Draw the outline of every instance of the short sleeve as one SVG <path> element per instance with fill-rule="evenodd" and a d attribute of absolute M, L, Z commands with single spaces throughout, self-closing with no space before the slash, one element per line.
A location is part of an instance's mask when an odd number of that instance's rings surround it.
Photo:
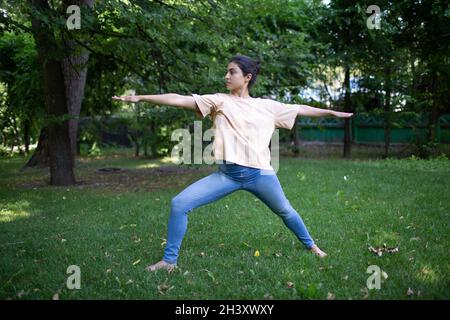
<path fill-rule="evenodd" d="M 273 101 L 274 108 L 274 112 L 275 128 L 285 128 L 291 130 L 295 123 L 296 118 L 298 115 L 300 106 L 295 104 L 287 104 L 276 101 Z"/>
<path fill-rule="evenodd" d="M 208 115 L 214 115 L 218 108 L 222 103 L 222 100 L 219 94 L 215 93 L 217 94 L 206 94 L 204 95 L 192 94 L 198 108 L 196 111 L 199 116 L 203 118 L 204 118 Z"/>

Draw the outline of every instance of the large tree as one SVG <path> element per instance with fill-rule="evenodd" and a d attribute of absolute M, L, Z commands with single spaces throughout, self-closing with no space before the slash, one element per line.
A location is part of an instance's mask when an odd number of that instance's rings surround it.
<path fill-rule="evenodd" d="M 51 17 L 65 17 L 67 8 L 71 5 L 75 5 L 81 8 L 91 8 L 94 0 L 64 0 L 59 8 L 50 6 L 48 1 L 31 1 L 34 10 L 31 11 L 32 28 L 39 54 L 39 60 L 41 64 L 43 80 L 45 85 L 53 77 L 53 81 L 61 80 L 59 72 L 62 73 L 63 81 L 57 85 L 59 90 L 65 88 L 64 96 L 61 92 L 51 91 L 57 88 L 44 87 L 46 98 L 46 103 L 50 116 L 59 115 L 69 115 L 68 123 L 62 121 L 60 130 L 65 130 L 67 125 L 70 152 L 63 156 L 57 154 L 66 150 L 62 146 L 65 142 L 65 133 L 60 139 L 64 140 L 59 142 L 58 147 L 49 141 L 55 132 L 55 123 L 41 129 L 37 148 L 32 156 L 25 166 L 51 165 L 51 176 L 56 168 L 73 168 L 74 163 L 77 152 L 77 142 L 78 120 L 84 96 L 84 91 L 86 80 L 89 52 L 77 44 L 71 37 L 71 32 L 77 32 L 77 28 L 71 31 L 65 29 L 66 25 L 58 25 Z M 57 175 L 68 175 L 61 183 L 59 178 L 51 179 L 51 184 L 69 184 L 75 181 L 71 178 L 74 173 L 67 172 L 67 174 L 60 173 Z M 50 107 L 50 103 L 60 103 L 64 97 L 66 106 Z M 54 164 L 60 161 L 67 162 L 64 166 Z M 51 147 L 59 151 L 51 152 Z M 51 21 L 49 25 L 42 21 Z M 59 156 L 59 160 L 51 158 Z M 52 98 L 46 95 L 56 95 Z"/>
<path fill-rule="evenodd" d="M 332 66 L 337 70 L 342 70 L 343 76 L 343 112 L 355 112 L 351 97 L 351 77 L 356 66 L 356 57 L 361 48 L 364 41 L 364 30 L 366 26 L 361 6 L 349 0 L 337 0 L 330 3 L 326 10 L 323 10 L 323 17 L 315 23 L 324 30 L 318 34 L 321 42 L 328 44 L 324 53 L 320 53 L 324 57 L 322 63 Z M 350 122 L 352 119 L 345 118 L 344 121 L 344 144 L 343 157 L 350 157 L 351 151 L 351 127 Z"/>
<path fill-rule="evenodd" d="M 51 8 L 47 0 L 34 0 L 30 1 L 33 10 L 31 15 L 32 32 L 35 39 L 42 75 L 45 103 L 49 120 L 46 129 L 50 163 L 50 185 L 68 185 L 76 183 L 73 170 L 75 150 L 73 142 L 76 143 L 76 122 L 72 121 L 72 125 L 69 124 L 67 115 L 78 116 L 80 110 L 86 76 L 86 64 L 88 57 L 87 53 L 75 54 L 75 44 L 69 40 L 61 39 L 65 31 L 56 29 L 49 17 L 56 13 L 64 13 L 68 2 L 63 0 L 63 7 L 64 11 Z M 88 0 L 74 1 L 72 4 L 85 5 L 92 5 L 92 1 Z M 72 128 L 72 132 L 75 136 L 71 138 L 68 128 Z"/>

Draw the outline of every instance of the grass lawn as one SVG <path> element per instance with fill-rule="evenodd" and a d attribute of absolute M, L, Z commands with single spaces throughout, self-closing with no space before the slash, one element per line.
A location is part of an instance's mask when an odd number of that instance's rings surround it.
<path fill-rule="evenodd" d="M 249 192 L 238 191 L 216 202 L 196 209 L 189 214 L 188 230 L 182 245 L 177 270 L 170 274 L 163 270 L 152 274 L 144 271 L 145 266 L 160 260 L 163 253 L 171 198 L 189 184 L 216 170 L 216 166 L 183 166 L 177 169 L 167 159 L 145 160 L 111 155 L 101 159 L 81 158 L 77 165 L 76 174 L 79 184 L 71 187 L 51 187 L 44 185 L 49 173 L 40 169 L 18 171 L 25 159 L 18 157 L 0 160 L 0 299 L 306 299 L 450 299 L 449 254 L 450 160 L 360 160 L 283 158 L 277 173 L 286 195 L 302 217 L 315 241 L 330 256 L 320 259 L 309 253 L 275 214 Z M 380 289 L 366 289 L 369 265 L 378 265 L 383 272 Z M 69 265 L 78 265 L 81 271 L 81 290 L 71 290 L 66 287 Z M 398 248 L 398 252 L 384 253 L 380 256 L 368 250 L 370 246 L 376 248 L 384 246 Z M 122 172 L 99 172 L 95 170 L 106 166 L 124 168 Z"/>

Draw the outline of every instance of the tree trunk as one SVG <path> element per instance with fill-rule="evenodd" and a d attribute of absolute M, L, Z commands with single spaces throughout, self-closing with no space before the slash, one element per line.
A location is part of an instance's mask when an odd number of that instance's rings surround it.
<path fill-rule="evenodd" d="M 50 185 L 71 185 L 75 183 L 75 179 L 73 171 L 73 155 L 70 148 L 70 141 L 68 129 L 68 120 L 54 119 L 68 114 L 68 110 L 66 102 L 66 92 L 64 82 L 64 77 L 60 58 L 55 57 L 55 53 L 60 51 L 52 30 L 48 30 L 45 24 L 41 22 L 37 15 L 31 15 L 32 27 L 32 31 L 36 44 L 39 62 L 41 69 L 43 84 L 46 109 L 51 122 L 48 126 L 48 135 L 50 162 Z M 31 0 L 33 6 L 42 12 L 42 10 L 50 10 L 49 6 L 46 0 Z"/>
<path fill-rule="evenodd" d="M 385 82 L 386 80 L 385 92 L 386 92 L 384 108 L 385 115 L 384 128 L 384 132 L 385 146 L 383 158 L 387 158 L 389 154 L 389 150 L 391 133 L 391 117 L 392 113 L 391 108 L 391 89 L 392 91 L 391 84 L 391 71 L 389 65 L 386 69 L 386 77 Z"/>
<path fill-rule="evenodd" d="M 136 158 L 139 157 L 140 149 L 139 139 L 136 136 L 135 145 L 135 156 Z"/>
<path fill-rule="evenodd" d="M 418 76 L 414 62 L 415 62 L 414 57 L 413 57 L 410 64 L 411 68 L 412 76 L 412 80 L 410 96 L 414 98 L 416 97 L 418 89 L 418 85 L 419 81 L 418 80 Z M 414 110 L 415 108 L 415 99 L 411 99 L 411 103 L 410 101 L 411 106 L 410 109 Z M 420 68 L 417 68 L 417 70 L 420 70 Z"/>
<path fill-rule="evenodd" d="M 23 130 L 23 139 L 25 147 L 25 152 L 28 156 L 29 152 L 30 138 L 30 121 L 31 120 L 27 119 L 24 121 Z"/>
<path fill-rule="evenodd" d="M 89 53 L 84 51 L 83 50 L 81 55 L 72 55 L 62 60 L 62 64 L 69 114 L 71 116 L 78 117 L 80 113 L 86 80 L 87 72 L 86 64 L 89 58 Z M 40 167 L 49 166 L 50 161 L 49 160 L 48 139 L 48 128 L 43 128 L 39 137 L 38 146 L 33 155 L 24 167 Z M 78 119 L 69 119 L 69 135 L 71 152 L 75 156 L 80 154 L 80 147 L 78 142 L 77 144 L 78 123 Z M 92 8 L 93 0 L 83 0 L 76 3 L 70 0 L 70 4 L 87 5 Z M 64 42 L 67 47 L 73 50 L 75 47 L 74 41 L 68 40 Z M 64 7 L 68 5 L 67 3 Z"/>
<path fill-rule="evenodd" d="M 145 141 L 143 146 L 144 148 L 144 157 L 147 158 L 148 158 L 149 155 L 148 150 L 148 146 L 147 141 Z"/>
<path fill-rule="evenodd" d="M 436 72 L 434 72 L 432 78 L 431 90 L 432 96 L 432 106 L 431 113 L 428 124 L 427 141 L 428 142 L 435 142 L 436 138 L 436 131 L 438 123 L 439 116 L 438 91 L 437 89 L 438 83 Z"/>
<path fill-rule="evenodd" d="M 48 167 L 50 162 L 49 156 L 48 137 L 48 128 L 43 128 L 40 133 L 37 147 L 33 153 L 32 157 L 29 160 L 22 168 L 21 171 L 29 167 Z"/>
<path fill-rule="evenodd" d="M 351 107 L 351 102 L 350 97 L 351 99 L 350 76 L 350 69 L 349 67 L 345 67 L 345 71 L 344 86 L 345 90 L 344 107 L 344 112 L 352 112 Z M 344 118 L 344 158 L 346 158 L 350 157 L 351 151 L 351 132 L 350 119 L 346 118 Z"/>
<path fill-rule="evenodd" d="M 87 62 L 89 58 L 89 53 L 85 53 L 78 57 L 70 57 L 63 60 L 62 65 L 65 83 L 69 115 L 77 118 L 73 118 L 68 121 L 71 152 L 75 155 L 77 155 L 77 143 L 78 123 L 78 119 L 80 112 L 83 98 L 87 72 L 86 68 L 77 72 L 72 65 L 75 65 Z"/>
<path fill-rule="evenodd" d="M 156 158 L 157 156 L 157 152 L 156 133 L 156 126 L 153 120 L 150 125 L 150 134 L 152 138 L 149 140 L 151 155 L 152 158 Z"/>
<path fill-rule="evenodd" d="M 89 59 L 89 53 L 84 49 L 79 47 L 73 40 L 68 39 L 64 41 L 66 49 L 68 49 L 69 55 L 62 60 L 62 67 L 64 76 L 68 110 L 70 116 L 78 118 L 79 116 L 84 96 L 84 92 L 87 74 L 87 63 Z M 78 153 L 77 143 L 78 119 L 72 119 L 69 120 L 69 134 L 71 151 L 75 157 Z M 71 5 L 76 5 L 81 6 L 86 5 L 92 8 L 93 0 L 63 0 L 63 12 L 65 12 L 67 7 Z M 81 50 L 81 54 L 72 54 L 80 50 Z"/>
<path fill-rule="evenodd" d="M 24 153 L 21 148 L 20 129 L 17 122 L 15 117 L 12 117 L 12 126 L 14 134 L 14 144 L 12 147 L 11 151 L 13 151 L 15 146 L 17 146 L 18 151 L 20 155 L 23 155 Z"/>
<path fill-rule="evenodd" d="M 137 130 L 135 129 L 131 129 L 128 134 L 129 141 L 130 139 L 134 145 L 135 149 L 135 157 L 139 157 L 140 149 L 139 138 L 139 134 Z"/>

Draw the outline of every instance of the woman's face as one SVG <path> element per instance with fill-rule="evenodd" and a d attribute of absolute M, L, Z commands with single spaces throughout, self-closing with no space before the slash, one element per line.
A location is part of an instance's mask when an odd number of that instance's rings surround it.
<path fill-rule="evenodd" d="M 242 71 L 236 63 L 232 62 L 230 62 L 227 67 L 227 72 L 225 76 L 226 87 L 231 91 L 236 89 L 240 89 L 243 88 L 248 85 L 248 83 L 250 80 L 252 75 L 250 73 L 246 76 L 244 76 Z"/>

